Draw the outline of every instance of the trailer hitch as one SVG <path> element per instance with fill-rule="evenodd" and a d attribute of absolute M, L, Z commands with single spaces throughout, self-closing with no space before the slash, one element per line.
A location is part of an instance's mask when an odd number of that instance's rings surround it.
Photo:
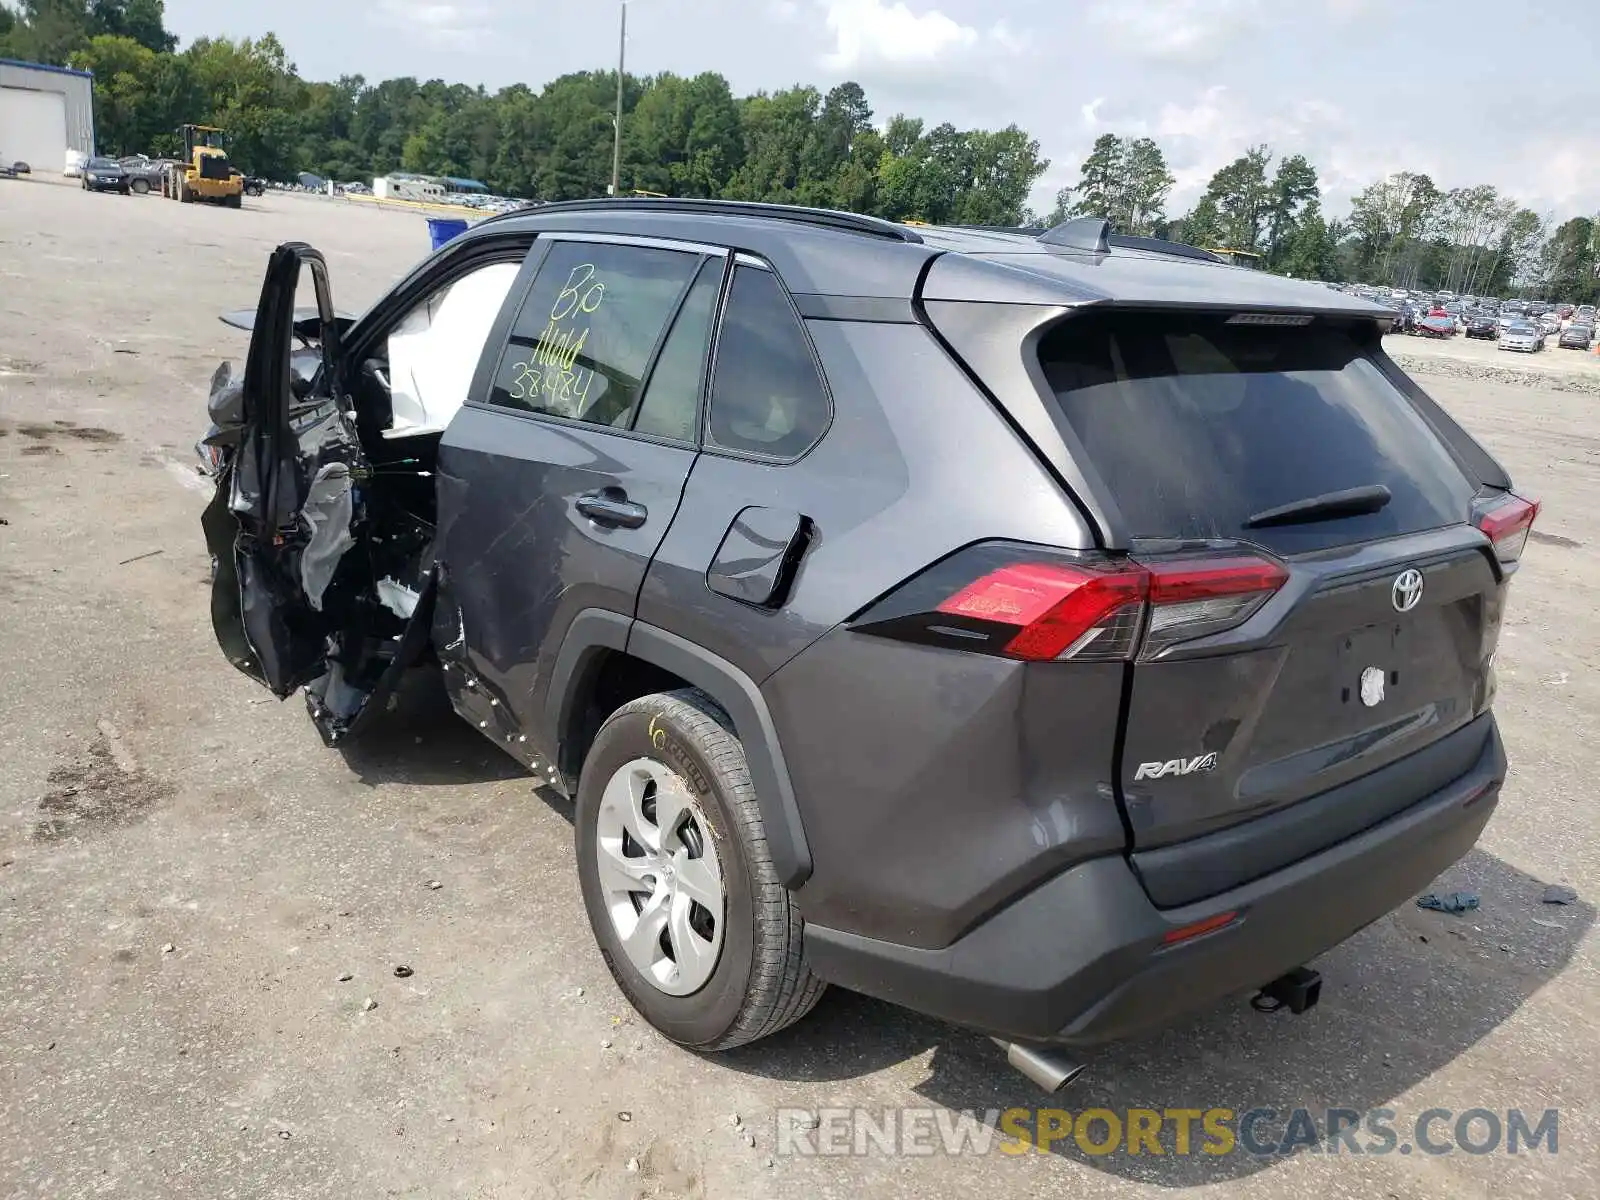
<path fill-rule="evenodd" d="M 1316 1006 L 1319 1000 L 1322 981 L 1319 972 L 1300 966 L 1264 986 L 1251 1001 L 1251 1005 L 1257 1012 L 1270 1013 L 1285 1008 L 1297 1016 Z"/>

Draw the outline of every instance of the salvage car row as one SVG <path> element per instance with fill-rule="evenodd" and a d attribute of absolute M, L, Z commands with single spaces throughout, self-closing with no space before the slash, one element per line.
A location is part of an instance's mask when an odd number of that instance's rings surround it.
<path fill-rule="evenodd" d="M 1500 349 L 1533 352 L 1545 349 L 1548 338 L 1555 338 L 1559 347 L 1589 351 L 1595 346 L 1596 313 L 1593 304 L 1553 306 L 1536 302 L 1428 298 L 1420 295 L 1398 296 L 1394 293 L 1369 297 L 1394 312 L 1394 332 L 1446 339 L 1461 334 L 1469 339 L 1496 340 Z"/>

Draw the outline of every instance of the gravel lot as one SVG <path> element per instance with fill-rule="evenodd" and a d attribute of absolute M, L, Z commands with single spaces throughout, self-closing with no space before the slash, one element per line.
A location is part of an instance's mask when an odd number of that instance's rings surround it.
<path fill-rule="evenodd" d="M 569 812 L 420 687 L 380 736 L 340 753 L 324 750 L 297 701 L 280 706 L 226 665 L 212 640 L 198 518 L 206 494 L 191 465 L 209 371 L 245 345 L 215 314 L 253 303 L 269 248 L 283 239 L 311 240 L 328 254 L 340 307 L 360 309 L 427 248 L 420 217 L 291 196 L 248 200 L 242 212 L 84 193 L 41 180 L 0 184 L 0 755 L 0 1196 L 309 1197 L 1120 1197 L 1196 1187 L 1211 1195 L 1429 1198 L 1594 1196 L 1600 1052 L 1594 897 L 1600 897 L 1600 837 L 1591 778 L 1599 767 L 1600 436 L 1588 392 L 1473 378 L 1479 347 L 1399 348 L 1451 362 L 1423 379 L 1548 505 L 1517 584 L 1502 653 L 1500 712 L 1514 773 L 1482 845 L 1439 885 L 1480 891 L 1482 910 L 1460 918 L 1406 908 L 1325 957 L 1323 1004 L 1306 1018 L 1256 1015 L 1241 1001 L 1153 1039 L 1109 1050 L 1057 1103 L 1076 1108 L 1393 1108 L 1403 1124 L 1429 1108 L 1561 1109 L 1558 1154 L 1093 1156 L 1067 1141 L 1054 1154 L 774 1159 L 776 1109 L 838 1105 L 997 1108 L 1046 1102 L 979 1038 L 837 990 L 797 1030 L 733 1054 L 702 1059 L 668 1045 L 633 1018 L 593 950 L 573 874 Z M 1549 883 L 1574 886 L 1577 904 L 1540 904 Z"/>

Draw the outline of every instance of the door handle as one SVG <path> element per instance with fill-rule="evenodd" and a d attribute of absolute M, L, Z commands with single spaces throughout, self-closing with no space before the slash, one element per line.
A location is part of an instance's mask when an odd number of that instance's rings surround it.
<path fill-rule="evenodd" d="M 648 511 L 644 505 L 628 500 L 625 492 L 616 488 L 610 488 L 580 496 L 576 502 L 577 511 L 599 524 L 630 529 L 640 528 L 647 521 Z"/>

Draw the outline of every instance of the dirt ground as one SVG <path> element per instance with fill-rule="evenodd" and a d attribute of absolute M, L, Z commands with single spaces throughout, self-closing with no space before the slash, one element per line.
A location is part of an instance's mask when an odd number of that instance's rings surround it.
<path fill-rule="evenodd" d="M 700 1058 L 669 1045 L 632 1017 L 593 948 L 575 882 L 569 811 L 421 688 L 378 736 L 339 753 L 324 749 L 297 701 L 279 705 L 226 664 L 211 638 L 199 517 L 206 492 L 192 465 L 209 372 L 246 344 L 215 315 L 253 303 L 269 249 L 280 240 L 307 239 L 327 252 L 339 306 L 359 311 L 427 249 L 421 218 L 293 196 L 250 200 L 241 212 L 87 193 L 41 181 L 0 183 L 0 821 L 0 1195 L 22 1197 L 883 1197 L 1115 1197 L 1185 1191 L 1228 1197 L 1549 1198 L 1595 1196 L 1600 1010 L 1593 901 L 1600 896 L 1600 839 L 1593 779 L 1600 766 L 1600 536 L 1600 435 L 1594 394 L 1452 377 L 1422 378 L 1547 505 L 1518 581 L 1501 654 L 1499 711 L 1514 770 L 1483 843 L 1437 886 L 1478 890 L 1482 909 L 1454 917 L 1407 907 L 1321 959 L 1324 999 L 1307 1017 L 1263 1016 L 1236 1002 L 1159 1036 L 1104 1052 L 1062 1098 L 1049 1102 L 976 1036 L 837 990 L 796 1030 L 732 1054 Z M 1560 1110 L 1557 1154 L 1093 1155 L 1067 1140 L 1052 1154 L 812 1157 L 778 1154 L 777 1110 L 841 1105 L 984 1110 L 1047 1103 L 1079 1108 L 1393 1108 L 1402 1124 L 1428 1109 Z M 1575 887 L 1576 904 L 1541 904 L 1551 883 Z"/>

